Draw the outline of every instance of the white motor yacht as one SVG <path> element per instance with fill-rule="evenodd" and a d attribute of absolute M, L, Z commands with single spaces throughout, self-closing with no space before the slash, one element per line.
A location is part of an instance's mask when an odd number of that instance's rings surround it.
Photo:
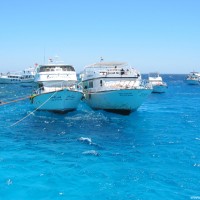
<path fill-rule="evenodd" d="M 158 74 L 160 73 L 150 73 L 148 79 L 149 83 L 152 84 L 153 89 L 153 93 L 162 93 L 166 92 L 167 86 L 167 85 L 164 81 L 163 83 L 162 77 Z"/>
<path fill-rule="evenodd" d="M 113 112 L 124 114 L 130 114 L 130 112 L 137 110 L 145 100 L 152 91 L 152 87 L 143 83 L 141 77 L 140 73 L 136 70 L 130 67 L 126 63 L 110 62 L 99 62 L 101 63 L 96 63 L 89 66 L 86 66 L 84 70 L 81 75 L 82 84 L 85 100 L 85 101 L 91 108 L 96 109 L 101 109 Z"/>
<path fill-rule="evenodd" d="M 8 72 L 7 74 L 2 74 L 1 72 L 0 79 L 0 83 L 3 84 L 22 84 L 24 85 L 29 84 L 34 82 L 35 70 L 34 68 L 28 68 L 20 72 L 16 72 L 12 73 Z"/>
<path fill-rule="evenodd" d="M 76 110 L 83 95 L 79 85 L 77 83 L 77 78 L 75 70 L 73 66 L 64 64 L 54 63 L 56 64 L 50 63 L 52 64 L 41 65 L 37 68 L 37 72 L 35 77 L 35 81 L 38 85 L 38 89 L 33 93 L 31 97 L 31 101 L 34 106 L 37 110 L 43 110 L 59 112 L 66 112 Z"/>
<path fill-rule="evenodd" d="M 198 72 L 189 72 L 191 73 L 187 76 L 186 81 L 189 85 L 198 85 L 200 82 L 200 73 Z"/>

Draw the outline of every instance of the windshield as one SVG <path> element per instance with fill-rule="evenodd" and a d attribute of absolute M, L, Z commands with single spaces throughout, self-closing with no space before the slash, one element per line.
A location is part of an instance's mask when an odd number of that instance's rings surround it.
<path fill-rule="evenodd" d="M 61 71 L 75 71 L 74 67 L 70 65 L 63 65 L 61 66 L 42 66 L 39 68 L 39 72 L 43 72 L 56 71 L 56 72 Z"/>

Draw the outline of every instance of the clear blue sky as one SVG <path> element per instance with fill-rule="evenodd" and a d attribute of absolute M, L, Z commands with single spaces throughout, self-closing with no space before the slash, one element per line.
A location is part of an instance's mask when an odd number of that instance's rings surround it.
<path fill-rule="evenodd" d="M 188 73 L 193 70 L 200 71 L 200 0 L 29 0 L 1 0 L 0 5 L 1 9 L 0 16 L 0 72 L 13 71 L 23 69 L 36 63 L 43 64 L 44 56 L 44 48 L 46 60 L 50 57 L 57 55 L 68 64 L 73 64 L 78 73 L 87 65 L 99 61 L 101 56 L 107 61 L 125 61 L 136 68 L 143 73 L 158 71 L 161 73 Z"/>

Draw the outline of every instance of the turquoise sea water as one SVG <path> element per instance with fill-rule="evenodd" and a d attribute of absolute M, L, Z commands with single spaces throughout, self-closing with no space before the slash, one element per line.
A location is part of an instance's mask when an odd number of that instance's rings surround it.
<path fill-rule="evenodd" d="M 60 114 L 38 111 L 32 114 L 15 126 L 10 126 L 34 110 L 28 100 L 18 102 L 0 107 L 0 199 L 7 200 L 40 199 L 44 200 L 55 199 L 80 200 L 115 200 L 136 199 L 140 200 L 155 199 L 200 199 L 200 85 L 195 86 L 187 85 L 184 81 L 186 75 L 164 75 L 164 80 L 169 85 L 166 94 L 152 94 L 137 111 L 127 116 L 101 111 L 94 111 L 82 102 L 76 111 L 65 114 Z M 9 85 L 0 85 L 0 100 L 5 101 L 19 97 L 30 95 L 32 88 Z"/>

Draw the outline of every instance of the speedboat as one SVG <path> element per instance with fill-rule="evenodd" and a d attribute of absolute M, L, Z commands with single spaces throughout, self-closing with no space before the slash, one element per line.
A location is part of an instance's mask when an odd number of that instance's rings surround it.
<path fill-rule="evenodd" d="M 31 102 L 37 110 L 44 110 L 58 112 L 67 112 L 71 111 L 76 110 L 81 99 L 83 95 L 80 86 L 78 85 L 76 73 L 74 67 L 71 65 L 55 63 L 51 63 L 49 64 L 41 65 L 37 67 L 37 71 L 35 77 L 35 81 L 38 85 L 38 89 L 31 94 Z"/>
<path fill-rule="evenodd" d="M 152 91 L 152 87 L 149 85 L 143 82 L 141 78 L 141 74 L 136 70 L 134 68 L 130 67 L 125 63 L 113 62 L 100 62 L 85 67 L 84 71 L 80 75 L 84 96 L 84 101 L 93 109 L 100 109 L 112 112 L 123 114 L 129 114 L 133 111 L 137 110 L 145 100 Z"/>
<path fill-rule="evenodd" d="M 189 85 L 198 85 L 200 81 L 200 73 L 198 72 L 189 72 L 191 73 L 187 76 L 186 81 Z"/>
<path fill-rule="evenodd" d="M 167 86 L 167 85 L 164 81 L 163 83 L 162 77 L 158 74 L 160 73 L 150 73 L 148 79 L 149 83 L 152 84 L 153 89 L 153 93 L 162 93 L 166 92 Z"/>
<path fill-rule="evenodd" d="M 7 74 L 2 74 L 1 72 L 0 79 L 0 83 L 3 84 L 20 84 L 24 85 L 29 84 L 34 82 L 34 78 L 35 74 L 34 68 L 28 68 L 26 69 L 21 72 L 16 72 L 12 73 L 8 72 Z"/>

